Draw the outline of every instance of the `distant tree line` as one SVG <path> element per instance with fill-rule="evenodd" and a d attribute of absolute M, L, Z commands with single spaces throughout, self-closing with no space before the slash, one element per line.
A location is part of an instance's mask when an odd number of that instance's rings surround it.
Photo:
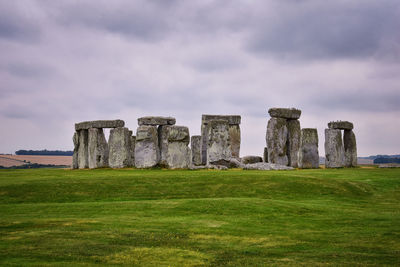
<path fill-rule="evenodd" d="M 374 159 L 374 164 L 391 163 L 400 163 L 400 157 L 396 158 L 391 158 L 382 157 Z"/>
<path fill-rule="evenodd" d="M 43 149 L 45 150 L 19 150 L 14 153 L 17 155 L 40 155 L 57 156 L 71 156 L 73 155 L 73 151 L 67 151 L 53 150 L 49 150 Z"/>
<path fill-rule="evenodd" d="M 71 166 L 63 165 L 43 164 L 33 163 L 31 164 L 27 164 L 15 166 L 8 167 L 0 166 L 0 169 L 27 169 L 44 168 L 68 168 Z"/>

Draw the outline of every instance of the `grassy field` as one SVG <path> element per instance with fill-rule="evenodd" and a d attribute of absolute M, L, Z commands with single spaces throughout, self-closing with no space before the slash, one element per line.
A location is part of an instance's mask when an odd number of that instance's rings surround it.
<path fill-rule="evenodd" d="M 193 171 L 112 169 L 88 170 L 37 169 L 31 170 L 0 170 L 0 265 L 67 266 L 115 265 L 146 266 L 249 266 L 284 265 L 400 265 L 400 169 L 359 168 L 353 169 L 279 171 L 245 171 L 233 170 L 225 171 L 205 170 Z"/>

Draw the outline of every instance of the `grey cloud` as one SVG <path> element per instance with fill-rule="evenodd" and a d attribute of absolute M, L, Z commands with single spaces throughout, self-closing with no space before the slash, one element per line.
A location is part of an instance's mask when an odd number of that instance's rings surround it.
<path fill-rule="evenodd" d="M 277 15 L 268 16 L 264 19 L 258 18 L 254 20 L 256 29 L 251 35 L 248 45 L 249 50 L 258 53 L 263 53 L 273 57 L 290 60 L 334 59 L 347 58 L 356 58 L 379 57 L 385 53 L 387 57 L 398 55 L 398 50 L 392 50 L 385 45 L 385 41 L 397 38 L 400 25 L 400 4 L 397 0 L 381 1 L 368 1 L 356 2 L 341 1 L 325 2 L 311 0 L 298 2 L 285 1 L 274 6 Z"/>

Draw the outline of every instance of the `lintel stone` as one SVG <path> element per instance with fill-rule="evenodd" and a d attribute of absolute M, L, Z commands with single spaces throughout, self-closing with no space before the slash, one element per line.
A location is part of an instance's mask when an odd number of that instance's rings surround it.
<path fill-rule="evenodd" d="M 301 110 L 293 108 L 270 108 L 268 111 L 268 112 L 271 117 L 289 119 L 299 119 L 301 115 Z"/>
<path fill-rule="evenodd" d="M 150 116 L 148 116 L 144 117 L 138 118 L 138 124 L 139 126 L 146 125 L 156 126 L 161 125 L 175 125 L 176 121 L 176 119 L 172 117 L 151 116 Z"/>
<path fill-rule="evenodd" d="M 354 126 L 352 125 L 354 124 L 348 121 L 333 121 L 328 123 L 328 128 L 331 129 L 349 130 L 352 130 Z"/>
<path fill-rule="evenodd" d="M 120 119 L 116 120 L 104 120 L 88 121 L 77 123 L 75 125 L 75 129 L 76 131 L 81 130 L 87 130 L 90 128 L 113 128 L 124 127 L 125 123 L 123 120 L 118 120 Z"/>

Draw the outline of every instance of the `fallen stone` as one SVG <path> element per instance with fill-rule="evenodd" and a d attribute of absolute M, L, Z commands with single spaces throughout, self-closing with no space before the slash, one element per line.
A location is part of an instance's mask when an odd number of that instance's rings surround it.
<path fill-rule="evenodd" d="M 213 165 L 222 166 L 224 166 L 228 168 L 243 168 L 244 166 L 244 164 L 237 159 L 235 158 L 231 158 L 230 160 L 221 159 L 221 160 L 215 161 L 211 164 Z"/>
<path fill-rule="evenodd" d="M 229 123 L 225 120 L 212 120 L 208 122 L 208 130 L 207 134 L 208 138 L 207 143 L 207 164 L 211 164 L 220 160 L 225 160 L 229 161 L 232 157 L 231 146 L 229 134 Z"/>
<path fill-rule="evenodd" d="M 271 163 L 288 166 L 287 148 L 286 144 L 287 142 L 288 132 L 286 124 L 286 119 L 272 117 L 268 122 L 267 130 L 266 135 L 266 140 L 268 152 L 268 161 Z"/>
<path fill-rule="evenodd" d="M 108 155 L 109 155 L 107 142 L 102 128 L 90 128 L 88 131 L 88 160 L 89 168 L 93 169 L 94 168 L 98 168 L 107 167 L 108 165 Z"/>
<path fill-rule="evenodd" d="M 293 108 L 270 108 L 268 111 L 268 112 L 271 117 L 289 119 L 299 119 L 301 115 L 301 110 Z"/>
<path fill-rule="evenodd" d="M 78 158 L 78 168 L 81 169 L 87 168 L 89 167 L 88 158 L 88 130 L 84 130 L 84 129 L 78 131 L 79 139 Z"/>
<path fill-rule="evenodd" d="M 72 169 L 78 169 L 79 167 L 78 163 L 78 159 L 79 141 L 79 136 L 78 132 L 75 132 L 73 136 L 73 142 L 74 146 L 73 155 L 72 165 Z"/>
<path fill-rule="evenodd" d="M 143 125 L 137 128 L 135 150 L 135 168 L 148 168 L 156 166 L 159 162 L 160 158 L 160 152 L 158 140 L 158 132 L 156 126 Z"/>
<path fill-rule="evenodd" d="M 264 147 L 263 160 L 263 162 L 268 162 L 268 148 L 266 147 Z"/>
<path fill-rule="evenodd" d="M 297 120 L 288 120 L 287 123 L 288 133 L 287 148 L 288 162 L 288 166 L 290 166 L 296 168 L 298 167 L 298 154 L 300 146 L 300 141 L 301 133 L 300 122 Z"/>
<path fill-rule="evenodd" d="M 180 168 L 188 168 L 191 164 L 191 155 L 190 148 L 188 147 L 190 136 L 188 127 L 182 126 L 160 126 L 161 131 L 160 135 L 161 149 L 161 153 L 160 166 L 173 169 Z"/>
<path fill-rule="evenodd" d="M 343 143 L 344 141 L 344 149 L 345 163 L 344 163 L 346 167 L 353 167 L 357 166 L 357 153 L 356 138 L 354 132 L 351 130 L 344 130 Z"/>
<path fill-rule="evenodd" d="M 88 121 L 77 123 L 75 125 L 75 131 L 84 130 L 82 129 L 87 130 L 90 128 L 111 128 L 124 127 L 125 123 L 123 120 L 97 120 L 95 121 Z"/>
<path fill-rule="evenodd" d="M 176 121 L 176 119 L 172 117 L 151 116 L 146 116 L 148 117 L 144 117 L 138 118 L 138 124 L 139 126 L 146 125 L 154 126 L 163 125 L 175 125 Z"/>
<path fill-rule="evenodd" d="M 196 166 L 202 165 L 201 154 L 201 135 L 191 136 L 191 144 L 192 160 L 192 164 Z"/>
<path fill-rule="evenodd" d="M 298 154 L 299 154 L 298 159 L 298 168 L 319 168 L 319 163 L 318 140 L 318 136 L 317 129 L 311 128 L 305 128 L 301 130 L 301 135 L 300 148 Z"/>
<path fill-rule="evenodd" d="M 328 168 L 339 168 L 344 166 L 344 149 L 342 139 L 341 130 L 337 129 L 325 129 L 325 167 Z"/>
<path fill-rule="evenodd" d="M 132 160 L 130 149 L 131 151 L 131 133 L 128 128 L 124 127 L 120 127 L 111 130 L 109 140 L 109 166 L 112 168 L 117 168 L 132 167 L 131 158 Z"/>
<path fill-rule="evenodd" d="M 328 124 L 328 128 L 331 129 L 335 129 L 348 130 L 352 130 L 353 128 L 353 123 L 352 123 L 348 121 L 338 121 L 334 122 L 329 122 Z"/>
<path fill-rule="evenodd" d="M 244 164 L 251 164 L 261 162 L 263 162 L 263 158 L 258 156 L 253 156 L 249 155 L 251 156 L 246 156 L 241 158 L 241 162 Z"/>
<path fill-rule="evenodd" d="M 259 163 L 250 164 L 246 164 L 243 169 L 246 170 L 292 170 L 295 168 L 283 165 L 268 163 L 263 162 L 259 162 Z"/>

